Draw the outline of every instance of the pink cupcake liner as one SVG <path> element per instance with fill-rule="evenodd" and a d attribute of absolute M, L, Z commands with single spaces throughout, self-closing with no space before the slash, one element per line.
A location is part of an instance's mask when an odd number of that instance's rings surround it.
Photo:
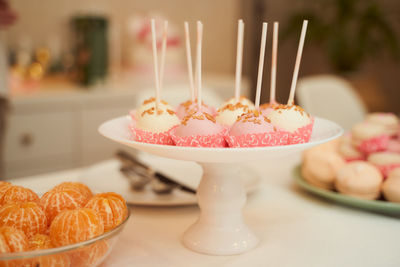
<path fill-rule="evenodd" d="M 395 163 L 397 164 L 380 165 L 382 166 L 375 165 L 381 172 L 384 177 L 385 180 L 386 178 L 391 171 L 396 168 L 400 167 L 400 163 Z"/>
<path fill-rule="evenodd" d="M 289 136 L 287 132 L 277 131 L 276 132 L 264 133 L 258 133 L 248 134 L 237 136 L 233 136 L 229 135 L 225 136 L 226 141 L 229 147 L 259 147 L 272 146 L 276 146 L 287 145 Z"/>
<path fill-rule="evenodd" d="M 165 132 L 158 133 L 154 133 L 139 129 L 134 127 L 133 123 L 130 128 L 131 131 L 133 135 L 133 139 L 136 141 L 140 142 L 153 144 L 170 145 L 174 145 L 174 143 L 172 139 L 170 134 L 170 130 Z"/>
<path fill-rule="evenodd" d="M 387 149 L 390 137 L 387 135 L 382 135 L 377 137 L 376 137 L 365 140 L 361 142 L 362 143 L 358 145 L 357 149 L 363 153 L 368 154 L 375 152 L 384 151 Z"/>
<path fill-rule="evenodd" d="M 131 120 L 136 120 L 136 109 L 131 110 L 129 112 L 129 116 L 133 119 Z"/>
<path fill-rule="evenodd" d="M 313 117 L 311 123 L 298 129 L 294 132 L 287 132 L 289 136 L 288 140 L 288 144 L 297 144 L 306 143 L 310 140 L 313 128 L 314 123 L 314 119 Z"/>
<path fill-rule="evenodd" d="M 218 134 L 210 135 L 202 136 L 204 135 L 190 136 L 180 136 L 174 135 L 174 129 L 172 129 L 170 133 L 174 144 L 177 146 L 199 147 L 226 147 L 227 145 L 225 139 L 226 132 L 225 130 Z"/>

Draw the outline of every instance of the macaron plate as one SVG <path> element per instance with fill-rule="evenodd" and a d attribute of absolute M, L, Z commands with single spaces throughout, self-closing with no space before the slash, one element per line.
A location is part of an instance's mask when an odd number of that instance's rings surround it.
<path fill-rule="evenodd" d="M 340 193 L 319 188 L 312 185 L 306 182 L 301 175 L 301 170 L 300 172 L 301 165 L 294 167 L 293 174 L 294 178 L 297 184 L 302 188 L 311 193 L 320 197 L 343 205 L 365 210 L 373 212 L 395 216 L 400 216 L 400 204 L 386 201 L 382 200 L 366 200 L 353 197 L 345 195 Z"/>

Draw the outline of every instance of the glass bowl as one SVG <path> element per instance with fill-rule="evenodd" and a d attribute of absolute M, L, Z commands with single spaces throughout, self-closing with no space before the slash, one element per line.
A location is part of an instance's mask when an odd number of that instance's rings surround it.
<path fill-rule="evenodd" d="M 117 227 L 94 238 L 89 240 L 65 246 L 55 248 L 22 252 L 8 253 L 0 253 L 0 267 L 4 266 L 11 267 L 17 266 L 26 267 L 46 266 L 69 267 L 85 267 L 96 266 L 103 262 L 104 260 L 109 254 L 118 239 L 119 235 L 125 226 L 130 217 L 131 213 L 130 209 L 128 207 L 128 213 L 126 218 Z"/>

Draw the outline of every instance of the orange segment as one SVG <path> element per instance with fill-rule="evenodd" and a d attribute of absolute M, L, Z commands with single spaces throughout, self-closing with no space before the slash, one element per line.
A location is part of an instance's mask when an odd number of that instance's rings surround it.
<path fill-rule="evenodd" d="M 52 222 L 50 228 L 50 236 L 52 243 L 56 247 L 75 243 L 84 241 L 95 237 L 101 235 L 104 231 L 104 227 L 102 222 L 98 215 L 93 210 L 86 208 L 80 208 L 75 210 L 67 210 L 63 211 L 56 216 Z"/>
<path fill-rule="evenodd" d="M 69 189 L 78 191 L 86 197 L 87 201 L 93 196 L 93 194 L 91 190 L 85 184 L 77 182 L 64 182 L 54 187 L 52 190 L 58 190 Z"/>
<path fill-rule="evenodd" d="M 31 190 L 27 188 L 25 188 L 21 186 L 12 186 L 5 191 L 1 200 L 1 204 L 4 205 L 10 203 L 34 202 L 39 203 L 39 198 L 37 194 Z"/>
<path fill-rule="evenodd" d="M 127 206 L 125 200 L 118 194 L 111 192 L 103 193 L 97 194 L 87 203 L 85 207 L 92 209 L 97 212 L 101 219 L 104 225 L 104 231 L 108 231 L 112 229 L 118 225 L 126 218 L 127 214 Z"/>
<path fill-rule="evenodd" d="M 25 233 L 28 238 L 36 234 L 45 232 L 47 228 L 47 220 L 44 212 L 38 204 L 34 202 L 28 202 L 24 203 L 10 203 L 5 205 L 0 208 L 0 226 L 11 226 L 21 230 Z"/>
<path fill-rule="evenodd" d="M 19 252 L 26 251 L 28 248 L 28 240 L 26 236 L 23 231 L 20 230 L 12 227 L 4 226 L 0 228 L 0 253 Z"/>
<path fill-rule="evenodd" d="M 37 257 L 31 260 L 31 266 L 50 267 L 67 267 L 71 266 L 70 260 L 67 254 L 63 253 L 64 254 L 58 254 L 45 256 Z M 29 249 L 32 250 L 48 249 L 53 247 L 49 236 L 41 234 L 37 234 L 29 239 Z"/>
<path fill-rule="evenodd" d="M 54 218 L 55 218 L 57 214 L 64 210 L 71 210 L 83 207 L 87 203 L 88 199 L 79 191 L 75 189 L 71 188 L 60 188 L 58 189 L 54 189 L 44 194 L 41 199 L 40 203 L 44 210 L 46 214 L 49 225 Z"/>

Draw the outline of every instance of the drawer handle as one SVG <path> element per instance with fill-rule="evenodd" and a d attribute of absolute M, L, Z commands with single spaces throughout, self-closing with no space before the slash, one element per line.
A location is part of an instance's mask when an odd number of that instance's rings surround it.
<path fill-rule="evenodd" d="M 20 138 L 20 144 L 25 147 L 28 147 L 32 145 L 34 141 L 33 135 L 29 133 L 24 133 L 26 134 L 22 134 Z"/>

